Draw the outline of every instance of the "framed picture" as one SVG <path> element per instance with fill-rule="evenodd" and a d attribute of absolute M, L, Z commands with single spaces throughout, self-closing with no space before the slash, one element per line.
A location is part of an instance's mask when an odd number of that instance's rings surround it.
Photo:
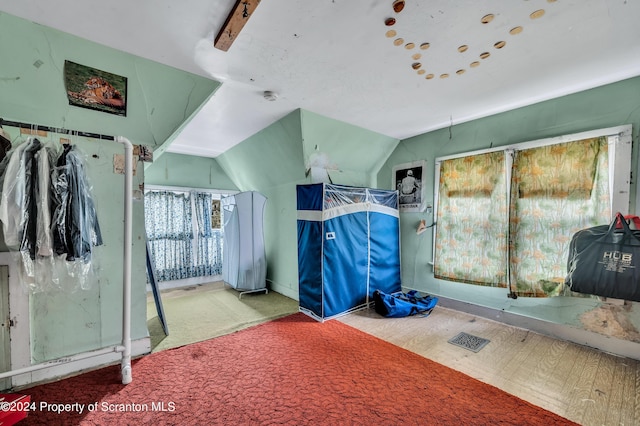
<path fill-rule="evenodd" d="M 423 179 L 426 169 L 426 160 L 413 161 L 415 162 L 401 164 L 394 166 L 392 170 L 393 188 L 397 189 L 399 194 L 399 208 L 401 212 L 420 212 L 424 211 L 426 206 L 425 193 L 425 188 L 423 184 Z"/>
<path fill-rule="evenodd" d="M 127 82 L 127 78 L 69 61 L 65 61 L 64 70 L 64 77 L 67 96 L 70 105 L 86 108 L 122 116 L 126 116 Z"/>
<path fill-rule="evenodd" d="M 220 229 L 221 227 L 221 219 L 220 200 L 218 199 L 213 199 L 212 202 L 212 218 L 211 222 L 212 224 L 212 229 Z"/>

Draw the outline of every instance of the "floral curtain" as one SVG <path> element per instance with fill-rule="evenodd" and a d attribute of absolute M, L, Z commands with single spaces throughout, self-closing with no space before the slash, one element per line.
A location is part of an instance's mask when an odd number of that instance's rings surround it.
<path fill-rule="evenodd" d="M 441 162 L 437 222 L 434 272 L 436 278 L 488 286 L 507 287 L 506 262 L 507 234 L 507 200 L 504 152 L 498 151 L 489 153 L 447 160 Z"/>
<path fill-rule="evenodd" d="M 566 293 L 564 283 L 570 241 L 573 234 L 582 229 L 611 222 L 607 138 L 601 137 L 524 150 L 516 152 L 513 163 L 510 207 L 511 213 L 510 227 L 511 243 L 509 248 L 510 268 L 510 289 L 515 295 L 533 297 L 555 296 Z"/>
<path fill-rule="evenodd" d="M 194 276 L 201 276 L 218 275 L 222 273 L 222 234 L 220 229 L 216 230 L 212 229 L 212 205 L 213 199 L 212 194 L 192 192 L 192 196 L 194 200 L 197 226 L 197 240 L 194 271 Z"/>
<path fill-rule="evenodd" d="M 459 282 L 508 288 L 514 296 L 544 297 L 570 293 L 564 286 L 569 245 L 572 235 L 580 229 L 611 222 L 607 137 L 596 138 L 514 151 L 509 189 L 503 151 L 451 159 L 441 162 L 434 270 L 435 277 Z"/>
<path fill-rule="evenodd" d="M 181 279 L 190 277 L 192 273 L 192 260 L 193 256 L 192 245 L 193 234 L 192 229 L 192 214 L 189 194 L 182 194 L 166 191 L 152 191 L 145 194 L 145 224 L 150 254 L 156 270 L 156 278 L 160 281 Z"/>
<path fill-rule="evenodd" d="M 151 258 L 154 264 L 158 281 L 165 281 L 222 274 L 222 248 L 223 238 L 220 230 L 213 230 L 211 222 L 212 208 L 212 194 L 208 193 L 192 192 L 188 194 L 169 191 L 150 191 L 145 194 L 145 223 Z"/>

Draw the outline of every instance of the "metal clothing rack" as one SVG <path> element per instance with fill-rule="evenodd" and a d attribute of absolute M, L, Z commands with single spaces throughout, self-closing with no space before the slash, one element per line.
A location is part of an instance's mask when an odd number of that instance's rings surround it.
<path fill-rule="evenodd" d="M 131 351 L 132 342 L 131 335 L 131 262 L 132 230 L 132 204 L 131 206 L 133 179 L 133 145 L 128 139 L 122 136 L 117 137 L 92 133 L 27 123 L 5 120 L 0 117 L 0 129 L 3 125 L 28 129 L 35 129 L 50 132 L 114 141 L 123 145 L 124 149 L 124 167 L 125 171 L 124 188 L 124 239 L 123 262 L 123 314 L 122 341 L 120 345 L 115 345 L 71 356 L 0 373 L 0 379 L 11 377 L 19 374 L 28 373 L 58 365 L 93 357 L 110 354 L 114 352 L 122 354 L 121 361 L 121 379 L 123 384 L 129 384 L 132 380 Z"/>
<path fill-rule="evenodd" d="M 5 120 L 0 117 L 0 128 L 4 125 L 11 127 L 14 127 L 28 129 L 32 129 L 36 128 L 39 130 L 63 134 L 99 139 L 115 141 L 115 136 L 80 131 L 41 125 L 37 124 Z"/>

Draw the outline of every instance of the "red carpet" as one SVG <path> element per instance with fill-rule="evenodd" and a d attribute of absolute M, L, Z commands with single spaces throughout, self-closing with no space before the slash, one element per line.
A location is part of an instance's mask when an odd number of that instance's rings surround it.
<path fill-rule="evenodd" d="M 207 341 L 156 353 L 133 362 L 133 383 L 125 386 L 119 383 L 118 366 L 109 367 L 71 378 L 21 391 L 30 396 L 36 408 L 20 425 L 164 425 L 441 425 L 566 425 L 574 423 L 470 377 L 376 338 L 336 321 L 319 323 L 300 313 Z"/>

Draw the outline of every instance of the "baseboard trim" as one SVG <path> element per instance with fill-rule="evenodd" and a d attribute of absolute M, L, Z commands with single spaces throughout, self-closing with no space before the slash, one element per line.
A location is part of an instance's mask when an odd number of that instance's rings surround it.
<path fill-rule="evenodd" d="M 528 330 L 552 337 L 582 345 L 615 355 L 633 359 L 640 360 L 640 344 L 620 339 L 565 325 L 553 323 L 478 305 L 438 296 L 440 306 L 463 312 Z"/>

